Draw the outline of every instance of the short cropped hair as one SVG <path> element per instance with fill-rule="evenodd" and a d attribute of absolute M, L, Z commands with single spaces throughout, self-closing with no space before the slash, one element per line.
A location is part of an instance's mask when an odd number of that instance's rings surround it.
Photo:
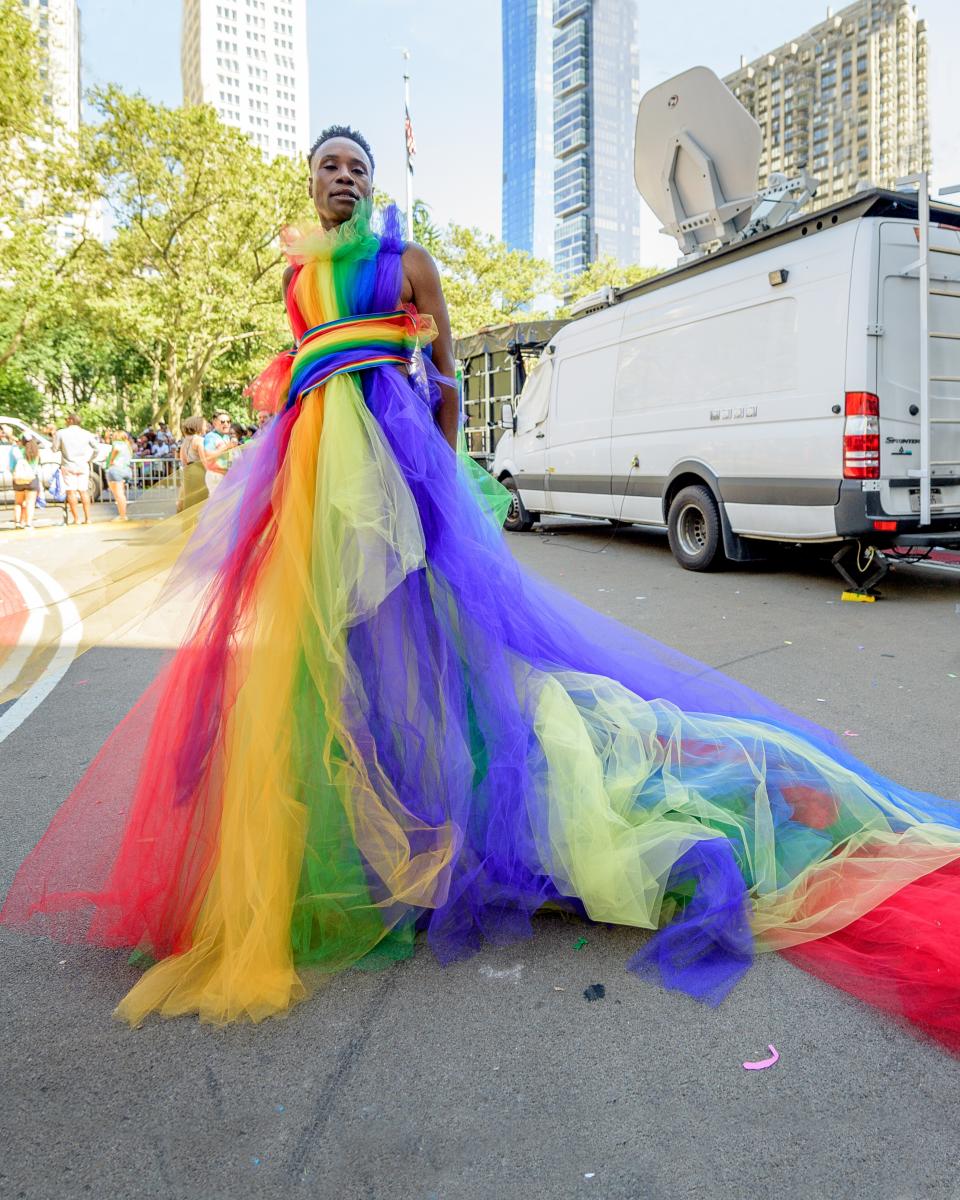
<path fill-rule="evenodd" d="M 352 141 L 362 148 L 369 160 L 372 174 L 375 165 L 373 153 L 365 137 L 358 131 L 349 126 L 343 125 L 332 125 L 322 130 L 310 149 L 307 162 L 312 163 L 313 156 L 323 143 L 334 138 L 344 138 Z"/>

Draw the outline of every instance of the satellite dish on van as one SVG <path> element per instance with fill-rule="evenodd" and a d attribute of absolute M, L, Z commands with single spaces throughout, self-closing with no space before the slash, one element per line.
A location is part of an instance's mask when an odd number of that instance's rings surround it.
<path fill-rule="evenodd" d="M 703 253 L 709 243 L 732 241 L 749 223 L 758 194 L 757 173 L 762 143 L 761 128 L 712 70 L 705 67 L 694 67 L 652 88 L 642 97 L 637 114 L 635 145 L 635 179 L 639 191 L 663 225 L 662 231 L 676 238 L 685 257 Z"/>

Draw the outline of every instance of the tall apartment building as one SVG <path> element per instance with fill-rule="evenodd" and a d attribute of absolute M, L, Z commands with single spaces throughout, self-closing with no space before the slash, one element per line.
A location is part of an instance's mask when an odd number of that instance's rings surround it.
<path fill-rule="evenodd" d="M 793 173 L 804 166 L 822 183 L 812 207 L 822 207 L 854 192 L 858 185 L 893 186 L 899 177 L 931 166 L 927 96 L 927 28 L 911 5 L 903 0 L 859 0 L 835 14 L 828 8 L 826 19 L 789 43 L 728 75 L 724 81 L 760 124 L 764 136 L 759 175 L 762 184 L 771 172 Z"/>
<path fill-rule="evenodd" d="M 521 249 L 552 263 L 554 247 L 553 184 L 553 0 L 502 0 L 503 122 L 503 155 L 501 237 L 511 249 Z"/>
<path fill-rule="evenodd" d="M 80 14 L 77 0 L 21 0 L 23 11 L 31 20 L 35 28 L 40 51 L 40 70 L 43 102 L 53 119 L 69 136 L 77 136 L 80 126 L 81 105 L 80 36 Z M 62 251 L 66 251 L 84 235 L 101 237 L 103 232 L 103 208 L 98 201 L 77 212 L 70 212 L 57 222 L 52 232 L 57 246 Z"/>
<path fill-rule="evenodd" d="M 41 75 L 44 86 L 43 98 L 53 118 L 75 135 L 79 130 L 81 97 L 80 66 L 80 16 L 77 0 L 21 0 L 23 10 L 31 19 L 37 32 L 41 55 Z"/>
<path fill-rule="evenodd" d="M 306 0 L 183 0 L 181 63 L 184 104 L 211 103 L 224 122 L 242 130 L 269 156 L 304 154 L 309 147 L 309 91 L 306 14 Z"/>
<path fill-rule="evenodd" d="M 555 0 L 553 13 L 554 129 L 555 176 L 554 180 L 555 268 L 563 277 L 577 273 L 598 257 L 610 255 L 623 265 L 639 262 L 640 240 L 640 204 L 633 177 L 634 126 L 639 99 L 638 20 L 636 0 Z"/>

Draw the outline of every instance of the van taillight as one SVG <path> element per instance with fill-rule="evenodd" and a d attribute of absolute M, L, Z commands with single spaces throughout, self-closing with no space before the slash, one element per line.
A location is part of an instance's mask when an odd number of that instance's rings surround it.
<path fill-rule="evenodd" d="M 843 438 L 843 477 L 847 479 L 877 479 L 880 475 L 879 399 L 875 394 L 863 392 L 846 392 L 845 397 L 845 420 Z"/>

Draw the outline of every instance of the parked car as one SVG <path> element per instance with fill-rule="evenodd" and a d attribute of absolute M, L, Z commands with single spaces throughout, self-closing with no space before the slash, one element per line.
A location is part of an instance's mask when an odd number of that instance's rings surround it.
<path fill-rule="evenodd" d="M 49 438 L 19 418 L 0 415 L 0 425 L 11 429 L 18 441 L 25 437 L 34 438 L 40 449 L 41 471 L 45 488 L 49 489 L 52 476 L 61 462 L 61 455 L 53 449 Z M 111 448 L 107 443 L 100 442 L 91 466 L 90 477 L 91 481 L 90 494 L 92 500 L 97 501 L 106 487 L 105 464 Z M 9 505 L 13 503 L 13 489 L 12 476 L 6 455 L 0 454 L 0 504 Z"/>

